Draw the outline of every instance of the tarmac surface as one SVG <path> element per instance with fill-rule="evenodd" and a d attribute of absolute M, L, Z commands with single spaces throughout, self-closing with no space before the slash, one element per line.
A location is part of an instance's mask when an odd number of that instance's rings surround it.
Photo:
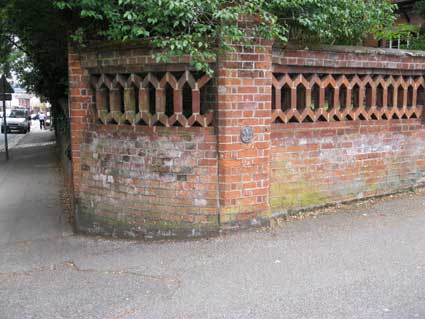
<path fill-rule="evenodd" d="M 343 207 L 310 217 L 288 220 L 273 229 L 261 229 L 233 234 L 207 240 L 179 242 L 142 242 L 111 240 L 72 235 L 66 221 L 59 196 L 61 181 L 49 133 L 34 132 L 26 136 L 11 153 L 13 158 L 8 164 L 0 163 L 0 318 L 11 319 L 42 318 L 85 318 L 119 319 L 124 318 L 321 318 L 425 318 L 425 194 L 421 193 L 390 197 L 372 202 Z"/>
<path fill-rule="evenodd" d="M 9 154 L 10 159 L 5 163 L 4 150 L 0 154 L 0 244 L 2 244 L 60 236 L 64 233 L 71 233 L 71 228 L 67 222 L 67 217 L 64 213 L 58 193 L 61 188 L 61 180 L 54 152 L 54 132 L 40 130 L 33 127 L 33 131 L 21 137 L 17 145 L 11 146 Z"/>
<path fill-rule="evenodd" d="M 20 140 L 25 136 L 24 134 L 16 133 L 9 133 L 7 134 L 8 140 L 8 144 L 9 148 L 12 148 L 19 143 Z M 5 138 L 4 133 L 0 133 L 0 152 L 4 152 L 5 146 Z M 4 158 L 4 154 L 1 154 L 0 161 Z M 1 120 L 0 118 L 0 122 L 1 124 Z"/>

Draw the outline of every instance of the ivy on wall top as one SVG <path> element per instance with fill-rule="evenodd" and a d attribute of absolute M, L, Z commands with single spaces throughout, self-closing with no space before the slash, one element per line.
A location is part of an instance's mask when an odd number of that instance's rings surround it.
<path fill-rule="evenodd" d="M 208 61 L 214 58 L 220 51 L 230 49 L 228 43 L 243 41 L 246 37 L 246 31 L 238 22 L 239 17 L 248 15 L 255 17 L 256 22 L 252 27 L 252 32 L 267 39 L 272 39 L 285 43 L 289 40 L 305 42 L 313 42 L 347 44 L 358 44 L 368 31 L 374 33 L 392 24 L 394 17 L 393 11 L 395 7 L 387 0 L 215 0 L 74 0 L 55 0 L 56 6 L 68 14 L 73 39 L 81 43 L 94 39 L 103 39 L 124 41 L 145 38 L 149 38 L 154 46 L 163 50 L 157 56 L 157 60 L 166 60 L 172 56 L 181 55 L 190 55 L 196 69 L 212 73 Z"/>

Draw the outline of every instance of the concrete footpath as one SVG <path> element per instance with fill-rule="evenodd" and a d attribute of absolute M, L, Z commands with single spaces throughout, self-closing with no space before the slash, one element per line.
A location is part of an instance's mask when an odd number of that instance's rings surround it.
<path fill-rule="evenodd" d="M 425 193 L 411 194 L 330 210 L 321 215 L 287 221 L 273 229 L 264 229 L 244 232 L 213 239 L 187 242 L 166 242 L 144 243 L 128 241 L 116 241 L 69 235 L 61 223 L 50 222 L 47 216 L 55 216 L 61 222 L 58 195 L 60 178 L 55 171 L 52 145 L 46 145 L 35 150 L 20 148 L 15 151 L 16 161 L 0 168 L 0 318 L 10 319 L 43 318 L 100 318 L 104 319 L 133 318 L 382 318 L 425 318 Z M 32 229 L 45 230 L 46 236 L 35 236 Z"/>
<path fill-rule="evenodd" d="M 36 128 L 31 132 L 21 137 L 19 143 L 10 148 L 10 160 L 6 163 L 4 159 L 4 152 L 0 152 L 0 244 L 54 237 L 60 236 L 64 233 L 70 233 L 70 227 L 67 222 L 67 217 L 63 210 L 59 196 L 62 184 L 55 155 L 55 145 L 53 132 L 40 130 Z"/>

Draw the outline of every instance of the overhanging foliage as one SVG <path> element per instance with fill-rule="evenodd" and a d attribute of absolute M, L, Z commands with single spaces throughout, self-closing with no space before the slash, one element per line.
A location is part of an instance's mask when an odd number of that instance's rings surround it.
<path fill-rule="evenodd" d="M 6 1 L 2 0 L 0 4 L 0 17 L 1 21 L 0 28 L 0 51 L 2 72 L 7 74 L 12 70 L 16 73 L 20 81 L 29 90 L 52 102 L 66 96 L 67 86 L 67 46 L 66 25 L 59 15 L 57 9 L 50 0 L 22 0 Z"/>
<path fill-rule="evenodd" d="M 393 12 L 394 6 L 387 0 L 232 0 L 107 0 L 77 0 L 65 1 L 59 0 L 55 3 L 60 9 L 67 10 L 73 18 L 73 38 L 81 43 L 96 38 L 125 41 L 130 39 L 149 38 L 157 48 L 167 49 L 157 57 L 162 60 L 174 55 L 189 54 L 197 68 L 210 72 L 207 61 L 217 55 L 217 47 L 222 50 L 228 49 L 226 43 L 239 41 L 245 37 L 245 31 L 237 22 L 240 17 L 250 15 L 257 19 L 252 31 L 268 39 L 274 39 L 284 43 L 289 39 L 309 43 L 314 42 L 348 44 L 358 44 L 367 32 L 374 33 L 392 24 L 394 17 Z"/>
<path fill-rule="evenodd" d="M 237 22 L 241 16 L 248 15 L 255 18 L 256 22 L 253 27 L 253 32 L 264 37 L 285 43 L 288 39 L 309 44 L 313 42 L 348 44 L 358 44 L 367 32 L 375 32 L 384 28 L 393 22 L 393 7 L 388 0 L 192 0 L 27 0 L 0 0 L 0 63 L 5 73 L 13 69 L 27 88 L 54 103 L 59 99 L 66 97 L 67 84 L 67 62 L 66 58 L 67 44 L 70 34 L 72 40 L 82 44 L 94 39 L 115 40 L 123 41 L 144 38 L 150 39 L 155 47 L 163 49 L 157 59 L 166 59 L 172 56 L 186 54 L 190 55 L 196 68 L 211 73 L 207 60 L 214 59 L 221 50 L 228 49 L 226 43 L 242 40 L 246 36 L 245 31 Z"/>

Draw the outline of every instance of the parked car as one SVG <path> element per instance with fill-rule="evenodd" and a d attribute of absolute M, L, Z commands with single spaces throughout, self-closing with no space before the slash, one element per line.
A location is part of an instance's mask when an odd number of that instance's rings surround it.
<path fill-rule="evenodd" d="M 21 132 L 22 133 L 26 133 L 30 131 L 31 125 L 31 118 L 28 111 L 23 109 L 15 109 L 10 112 L 10 113 L 6 118 L 7 124 L 7 128 L 8 132 L 17 131 Z M 2 122 L 1 132 L 4 133 L 4 122 Z"/>

